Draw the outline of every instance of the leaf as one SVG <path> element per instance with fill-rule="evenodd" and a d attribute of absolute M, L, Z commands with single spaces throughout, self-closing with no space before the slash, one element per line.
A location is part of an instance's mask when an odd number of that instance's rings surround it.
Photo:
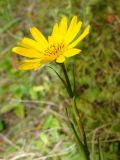
<path fill-rule="evenodd" d="M 20 118 L 23 119 L 25 115 L 25 107 L 22 105 L 17 106 L 14 110 L 15 114 Z"/>
<path fill-rule="evenodd" d="M 40 138 L 45 145 L 49 144 L 49 141 L 45 133 L 41 133 L 40 136 Z"/>
<path fill-rule="evenodd" d="M 83 96 L 84 94 L 84 98 L 91 102 L 93 102 L 97 99 L 101 92 L 99 88 L 97 87 L 92 87 L 88 89 L 84 92 Z"/>
<path fill-rule="evenodd" d="M 60 126 L 58 119 L 53 116 L 54 115 L 49 115 L 46 119 L 43 125 L 44 130 L 45 129 L 52 128 L 59 128 Z"/>
<path fill-rule="evenodd" d="M 11 146 L 5 149 L 5 155 L 7 155 L 11 154 L 16 153 L 17 149 L 14 147 Z"/>
<path fill-rule="evenodd" d="M 0 130 L 1 132 L 4 128 L 4 124 L 2 120 L 0 120 Z"/>
<path fill-rule="evenodd" d="M 17 104 L 8 104 L 4 106 L 0 109 L 0 113 L 3 114 L 8 112 L 12 110 L 16 107 Z M 16 101 L 16 103 L 17 103 L 17 102 Z"/>

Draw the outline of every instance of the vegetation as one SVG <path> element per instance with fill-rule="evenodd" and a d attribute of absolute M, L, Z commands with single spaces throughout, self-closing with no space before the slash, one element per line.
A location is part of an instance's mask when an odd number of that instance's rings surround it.
<path fill-rule="evenodd" d="M 119 87 L 120 83 L 120 52 L 119 54 L 120 48 L 120 1 L 106 0 L 65 0 L 43 0 L 45 1 L 38 0 L 34 1 L 28 0 L 24 1 L 12 0 L 0 0 L 0 76 L 1 74 L 0 83 L 0 160 L 43 160 L 47 159 L 54 160 L 79 160 L 76 150 L 76 146 L 73 137 L 73 135 L 67 124 L 67 118 L 65 114 L 65 108 L 70 103 L 66 91 L 58 78 L 50 68 L 44 67 L 37 71 L 16 71 L 17 61 L 20 57 L 12 54 L 11 49 L 13 47 L 25 36 L 30 36 L 29 31 L 29 26 L 37 26 L 46 36 L 51 33 L 52 26 L 55 22 L 60 20 L 63 15 L 67 16 L 69 20 L 76 14 L 84 23 L 84 27 L 90 23 L 91 25 L 91 32 L 85 41 L 82 42 L 79 47 L 82 48 L 82 53 L 69 59 L 65 62 L 67 67 L 71 82 L 74 83 L 73 74 L 73 64 L 74 66 L 75 73 L 77 104 L 81 111 L 81 115 L 87 136 L 87 139 L 91 156 L 91 160 L 120 160 L 120 91 Z M 56 67 L 56 71 L 62 72 L 56 64 L 51 64 Z"/>

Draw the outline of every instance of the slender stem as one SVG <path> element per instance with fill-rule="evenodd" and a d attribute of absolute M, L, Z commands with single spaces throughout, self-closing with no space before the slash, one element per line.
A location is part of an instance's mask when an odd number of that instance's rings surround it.
<path fill-rule="evenodd" d="M 84 157 L 83 159 L 81 155 L 81 157 L 82 159 L 80 160 L 89 160 L 89 153 L 87 144 L 85 132 L 83 126 L 81 122 L 81 120 L 78 110 L 74 96 L 74 94 L 72 90 L 71 84 L 64 64 L 63 62 L 61 65 L 65 78 L 67 86 L 67 90 L 69 95 L 73 102 L 72 108 L 72 112 L 71 114 L 73 115 L 73 119 L 75 123 L 76 124 L 72 123 L 71 122 L 71 127 L 74 133 L 76 138 L 79 143 L 80 150 L 80 154 L 83 154 L 84 156 Z M 78 129 L 80 133 L 80 134 L 79 136 L 74 125 L 77 124 Z M 70 115 L 69 118 L 71 118 Z M 83 141 L 83 143 L 81 142 Z M 81 140 L 82 138 L 82 141 Z"/>
<path fill-rule="evenodd" d="M 104 160 L 103 157 L 103 156 L 100 143 L 99 138 L 97 139 L 98 143 L 98 150 L 99 160 Z"/>
<path fill-rule="evenodd" d="M 74 97 L 74 104 L 77 116 L 79 120 L 78 119 L 78 124 L 80 125 L 77 125 L 81 128 L 79 128 L 80 132 L 83 132 L 81 134 L 85 147 L 87 153 L 89 156 L 89 152 L 87 142 L 85 131 L 81 121 L 81 117 L 80 117 L 79 113 L 75 99 Z"/>
<path fill-rule="evenodd" d="M 65 78 L 65 82 L 64 80 L 59 74 L 56 70 L 49 66 L 48 67 L 52 69 L 55 72 L 62 82 L 67 90 L 68 93 L 71 99 L 73 104 L 72 105 L 71 107 L 67 108 L 66 107 L 66 111 L 69 121 L 70 124 L 76 139 L 77 143 L 78 143 L 78 147 L 80 155 L 80 160 L 90 160 L 89 157 L 89 153 L 87 145 L 86 137 L 85 132 L 83 126 L 81 122 L 81 120 L 78 109 L 76 103 L 75 98 L 75 94 L 73 90 L 72 89 L 70 81 L 64 64 L 63 62 L 61 65 Z M 75 84 L 75 80 L 74 78 L 74 82 Z M 79 132 L 77 130 L 78 128 Z M 67 110 L 70 109 L 69 111 Z M 80 135 L 79 133 L 80 131 Z M 75 89 L 75 86 L 74 87 Z"/>
<path fill-rule="evenodd" d="M 70 98 L 73 98 L 74 94 L 73 96 L 73 93 L 70 81 L 68 77 L 68 76 L 64 63 L 61 64 L 64 75 L 66 80 L 67 86 L 69 93 L 68 91 Z"/>
<path fill-rule="evenodd" d="M 80 160 L 89 160 L 88 156 L 86 155 L 84 146 L 81 141 L 79 137 L 75 128 L 74 124 L 70 119 L 69 113 L 67 108 L 66 107 L 66 111 L 69 121 L 70 124 L 74 134 L 77 142 L 80 155 Z"/>
<path fill-rule="evenodd" d="M 70 99 L 71 97 L 74 103 L 73 104 L 73 110 L 75 114 L 75 118 L 76 120 L 78 124 L 79 122 L 78 127 L 79 131 L 80 129 L 81 138 L 82 138 L 84 142 L 86 147 L 89 148 L 87 146 L 86 137 L 85 133 L 84 128 L 82 125 L 81 120 L 78 109 L 76 103 L 74 96 L 74 94 L 72 90 L 71 84 L 66 70 L 64 63 L 61 64 L 62 66 L 63 71 L 66 81 L 68 88 L 67 86 L 68 89 L 66 90 L 70 91 L 67 93 L 70 95 Z M 79 120 L 76 119 L 78 117 Z"/>
<path fill-rule="evenodd" d="M 76 83 L 75 74 L 74 63 L 73 65 L 73 81 L 74 83 L 73 88 L 73 92 L 75 96 L 76 94 Z"/>

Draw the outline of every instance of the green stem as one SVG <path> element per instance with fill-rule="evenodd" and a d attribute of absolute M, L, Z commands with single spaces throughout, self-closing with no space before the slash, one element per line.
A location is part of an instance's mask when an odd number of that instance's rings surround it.
<path fill-rule="evenodd" d="M 103 160 L 103 156 L 100 143 L 99 138 L 97 139 L 98 143 L 98 150 L 99 160 Z"/>
<path fill-rule="evenodd" d="M 69 78 L 68 77 L 66 69 L 64 63 L 62 63 L 61 66 L 66 80 L 68 91 L 68 93 L 71 99 L 72 98 L 74 97 L 72 89 Z"/>
<path fill-rule="evenodd" d="M 71 112 L 74 123 L 71 123 L 71 127 L 73 131 L 77 141 L 79 145 L 80 152 L 81 158 L 81 160 L 89 160 L 89 153 L 87 145 L 86 137 L 83 126 L 82 125 L 79 113 L 77 107 L 76 102 L 74 98 L 74 94 L 72 90 L 71 84 L 64 64 L 63 62 L 61 65 L 65 78 L 67 86 L 67 90 L 69 95 L 73 102 L 72 109 L 72 111 Z M 80 133 L 80 135 L 78 135 L 78 132 L 76 130 L 76 124 Z M 71 119 L 71 116 L 68 115 L 68 118 Z M 81 142 L 83 141 L 84 143 Z"/>
<path fill-rule="evenodd" d="M 74 102 L 75 112 L 76 112 L 78 119 L 78 126 L 81 133 L 82 139 L 84 143 L 86 152 L 89 156 L 89 152 L 87 142 L 85 131 L 81 121 L 81 117 L 80 117 L 79 113 L 75 99 L 75 96 L 73 100 Z"/>
<path fill-rule="evenodd" d="M 66 106 L 66 111 L 70 125 L 75 136 L 76 141 L 78 145 L 78 149 L 80 154 L 80 160 L 89 160 L 85 152 L 85 150 L 84 146 L 81 141 L 78 135 L 74 125 L 74 122 L 71 121 L 70 118 L 69 112 L 67 107 Z"/>

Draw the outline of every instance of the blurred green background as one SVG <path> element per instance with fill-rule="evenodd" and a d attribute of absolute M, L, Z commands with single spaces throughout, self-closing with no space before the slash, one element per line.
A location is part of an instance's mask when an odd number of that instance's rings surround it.
<path fill-rule="evenodd" d="M 76 81 L 76 89 L 77 103 L 81 110 L 81 115 L 85 128 L 87 134 L 87 138 L 91 155 L 91 160 L 99 160 L 99 147 L 102 160 L 120 160 L 120 51 L 120 0 L 43 0 L 0 0 L 0 159 L 5 160 L 79 160 L 76 151 L 75 143 L 73 139 L 73 135 L 68 126 L 64 108 L 69 105 L 69 100 L 63 85 L 53 71 L 46 67 L 42 68 L 37 71 L 17 71 L 16 68 L 18 57 L 12 54 L 11 49 L 13 47 L 25 36 L 30 36 L 29 29 L 30 26 L 36 26 L 47 36 L 51 33 L 51 29 L 55 22 L 60 20 L 63 15 L 67 16 L 69 21 L 75 15 L 84 22 L 83 29 L 89 22 L 91 25 L 91 32 L 87 38 L 78 46 L 83 50 L 81 54 L 67 60 L 66 63 L 71 82 L 73 82 L 73 65 L 75 69 Z M 58 66 L 53 65 L 57 71 L 61 72 Z"/>

